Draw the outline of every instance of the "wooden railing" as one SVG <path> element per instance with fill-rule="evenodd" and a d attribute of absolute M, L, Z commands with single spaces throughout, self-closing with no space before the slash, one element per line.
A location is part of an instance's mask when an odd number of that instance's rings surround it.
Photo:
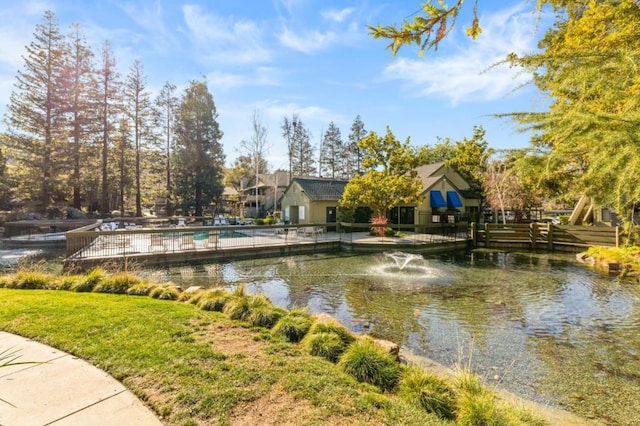
<path fill-rule="evenodd" d="M 552 250 L 557 248 L 570 247 L 585 248 L 591 246 L 601 246 L 616 247 L 620 245 L 620 227 L 596 227 L 561 225 L 554 225 L 550 223 L 512 224 L 486 224 L 479 226 L 472 222 L 471 233 L 474 247 L 485 247 L 490 248 L 510 246 L 527 246 L 532 249 L 542 248 Z"/>

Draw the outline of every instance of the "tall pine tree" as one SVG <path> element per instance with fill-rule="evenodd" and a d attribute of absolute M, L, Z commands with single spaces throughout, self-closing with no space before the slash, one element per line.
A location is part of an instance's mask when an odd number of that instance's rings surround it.
<path fill-rule="evenodd" d="M 219 127 L 217 120 L 218 116 L 212 95 L 203 81 L 192 81 L 186 90 L 181 102 L 176 123 L 175 139 L 176 143 L 177 180 L 177 192 L 183 209 L 187 211 L 193 208 L 196 216 L 202 216 L 204 207 L 222 194 L 223 188 L 224 156 L 220 140 L 223 134 Z"/>
<path fill-rule="evenodd" d="M 362 157 L 358 143 L 367 135 L 364 124 L 359 115 L 354 119 L 351 127 L 351 131 L 349 134 L 349 143 L 347 148 L 347 152 L 345 156 L 345 163 L 344 168 L 347 172 L 347 178 L 362 174 Z"/>
<path fill-rule="evenodd" d="M 158 96 L 155 101 L 155 115 L 156 125 L 158 128 L 165 145 L 164 151 L 165 159 L 165 172 L 166 176 L 165 183 L 165 196 L 167 199 L 167 214 L 172 214 L 172 206 L 171 201 L 173 198 L 172 175 L 172 160 L 173 134 L 174 125 L 176 119 L 178 104 L 179 101 L 175 95 L 176 85 L 166 82 L 163 86 Z"/>
<path fill-rule="evenodd" d="M 62 76 L 67 52 L 63 36 L 53 12 L 46 11 L 42 23 L 36 26 L 34 39 L 26 49 L 24 69 L 18 72 L 14 90 L 11 95 L 5 120 L 8 130 L 6 140 L 8 155 L 15 162 L 20 184 L 19 190 L 22 195 L 36 202 L 36 208 L 43 212 L 47 210 L 60 188 L 61 178 L 61 161 L 67 157 L 64 155 L 66 138 L 64 120 L 64 106 L 61 99 L 63 85 Z"/>
<path fill-rule="evenodd" d="M 114 130 L 118 117 L 122 110 L 121 93 L 120 94 L 121 85 L 120 76 L 116 69 L 116 63 L 109 42 L 105 41 L 101 52 L 101 62 L 97 74 L 97 82 L 98 91 L 97 108 L 99 116 L 100 149 L 101 171 L 100 202 L 100 212 L 104 214 L 108 213 L 110 209 L 109 164 L 109 148 L 111 144 L 111 132 Z"/>
<path fill-rule="evenodd" d="M 150 95 L 146 88 L 146 77 L 144 74 L 143 67 L 139 60 L 135 60 L 127 77 L 124 89 L 125 111 L 131 122 L 133 134 L 133 144 L 135 159 L 135 168 L 134 172 L 135 180 L 135 211 L 136 216 L 142 216 L 141 172 L 142 173 L 141 163 L 144 152 L 147 147 L 145 143 L 153 139 L 152 130 L 152 122 L 153 114 Z"/>
<path fill-rule="evenodd" d="M 79 25 L 74 24 L 68 37 L 69 43 L 69 54 L 64 70 L 64 97 L 63 102 L 67 116 L 69 137 L 68 154 L 68 165 L 71 170 L 70 183 L 73 193 L 73 207 L 80 210 L 82 201 L 81 192 L 81 183 L 82 169 L 87 166 L 87 151 L 94 131 L 95 113 L 92 101 L 95 97 L 96 84 L 95 79 L 95 71 L 92 64 L 93 54 L 89 48 Z"/>
<path fill-rule="evenodd" d="M 320 170 L 321 176 L 325 177 L 336 178 L 346 178 L 346 171 L 343 167 L 344 151 L 344 146 L 339 128 L 332 121 L 324 134 L 320 157 L 320 161 L 321 165 Z"/>

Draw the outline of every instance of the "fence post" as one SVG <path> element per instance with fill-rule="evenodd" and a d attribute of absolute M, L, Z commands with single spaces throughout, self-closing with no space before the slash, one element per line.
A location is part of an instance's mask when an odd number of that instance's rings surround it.
<path fill-rule="evenodd" d="M 538 230 L 537 223 L 533 221 L 530 225 L 530 235 L 531 249 L 535 251 L 537 242 L 538 234 Z"/>
<path fill-rule="evenodd" d="M 550 221 L 547 225 L 548 246 L 548 250 L 553 252 L 553 230 L 554 226 L 553 225 Z"/>
<path fill-rule="evenodd" d="M 616 226 L 615 231 L 615 247 L 620 247 L 620 227 L 618 226 Z"/>
<path fill-rule="evenodd" d="M 490 246 L 490 225 L 489 223 L 485 223 L 485 248 L 489 248 Z"/>
<path fill-rule="evenodd" d="M 472 246 L 475 248 L 477 248 L 477 239 L 476 224 L 475 222 L 471 222 L 471 226 L 472 242 Z"/>

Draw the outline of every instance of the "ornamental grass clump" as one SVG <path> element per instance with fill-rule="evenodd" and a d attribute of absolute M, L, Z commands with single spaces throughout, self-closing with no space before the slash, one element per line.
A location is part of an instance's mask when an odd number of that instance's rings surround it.
<path fill-rule="evenodd" d="M 126 294 L 130 295 L 139 296 L 148 296 L 153 289 L 158 285 L 142 281 L 138 283 L 131 286 L 126 290 Z"/>
<path fill-rule="evenodd" d="M 126 272 L 122 272 L 117 274 L 105 277 L 94 287 L 93 292 L 102 293 L 126 294 L 131 287 L 138 285 L 143 281 L 139 278 Z"/>
<path fill-rule="evenodd" d="M 149 293 L 149 297 L 162 300 L 177 300 L 180 295 L 180 291 L 178 287 L 171 283 L 167 283 L 167 284 L 153 288 Z"/>
<path fill-rule="evenodd" d="M 239 296 L 233 295 L 225 304 L 222 311 L 225 314 L 232 320 L 245 320 L 250 316 L 251 310 L 249 299 L 247 296 Z"/>
<path fill-rule="evenodd" d="M 69 290 L 77 292 L 92 292 L 95 286 L 99 284 L 105 277 L 106 273 L 103 269 L 98 267 L 93 269 L 86 275 L 80 279 L 71 286 Z"/>
<path fill-rule="evenodd" d="M 336 320 L 329 316 L 320 314 L 316 319 L 309 331 L 301 343 L 311 355 L 322 357 L 332 362 L 337 362 L 339 358 L 348 346 L 355 341 L 355 337 L 342 325 Z"/>
<path fill-rule="evenodd" d="M 298 308 L 294 308 L 281 318 L 275 325 L 272 330 L 272 334 L 275 336 L 282 336 L 288 341 L 293 343 L 301 341 L 309 330 L 312 324 L 311 316 L 307 310 Z"/>
<path fill-rule="evenodd" d="M 340 358 L 338 365 L 347 373 L 351 375 L 359 381 L 374 385 L 385 391 L 394 389 L 398 383 L 401 371 L 400 366 L 394 357 L 383 349 L 376 345 L 370 337 L 362 337 L 357 340 L 349 347 L 345 351 Z"/>
<path fill-rule="evenodd" d="M 416 367 L 409 367 L 404 370 L 399 385 L 399 394 L 402 398 L 411 403 L 422 408 L 428 412 L 433 413 L 445 419 L 454 419 L 456 408 L 455 395 L 453 389 L 443 380 Z"/>
<path fill-rule="evenodd" d="M 285 309 L 275 307 L 267 297 L 263 295 L 249 296 L 250 313 L 247 319 L 252 325 L 271 329 L 286 313 Z"/>
<path fill-rule="evenodd" d="M 463 426 L 488 425 L 505 425 L 509 424 L 499 411 L 496 402 L 496 395 L 481 383 L 479 378 L 469 372 L 464 371 L 458 374 L 455 383 L 455 388 L 457 405 L 456 412 L 456 424 Z"/>
<path fill-rule="evenodd" d="M 48 275 L 40 272 L 30 271 L 21 271 L 9 277 L 5 280 L 3 280 L 4 287 L 14 289 L 47 289 L 52 287 L 51 283 L 53 279 Z"/>
<path fill-rule="evenodd" d="M 346 346 L 340 337 L 336 333 L 330 332 L 322 332 L 313 334 L 310 333 L 301 341 L 306 350 L 312 355 L 322 357 L 336 364 L 341 354 L 345 351 Z"/>
<path fill-rule="evenodd" d="M 327 318 L 319 316 L 310 329 L 308 334 L 329 333 L 333 333 L 339 336 L 342 341 L 345 345 L 345 347 L 353 343 L 356 339 L 354 335 L 345 327 L 336 320 L 332 318 L 328 315 L 326 315 Z"/>

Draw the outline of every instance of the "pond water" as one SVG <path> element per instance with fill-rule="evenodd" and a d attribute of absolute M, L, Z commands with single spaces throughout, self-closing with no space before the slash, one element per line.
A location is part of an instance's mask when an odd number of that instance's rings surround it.
<path fill-rule="evenodd" d="M 326 312 L 336 317 L 356 332 L 369 334 L 398 343 L 404 348 L 449 366 L 460 364 L 470 367 L 487 381 L 525 397 L 552 406 L 561 406 L 604 424 L 640 424 L 640 286 L 593 270 L 575 262 L 575 255 L 564 255 L 476 251 L 428 257 L 400 254 L 348 255 L 318 255 L 231 262 L 226 264 L 176 268 L 160 273 L 186 285 L 225 286 L 230 288 L 243 283 L 249 292 L 264 294 L 281 307 L 308 306 L 313 313 Z"/>

